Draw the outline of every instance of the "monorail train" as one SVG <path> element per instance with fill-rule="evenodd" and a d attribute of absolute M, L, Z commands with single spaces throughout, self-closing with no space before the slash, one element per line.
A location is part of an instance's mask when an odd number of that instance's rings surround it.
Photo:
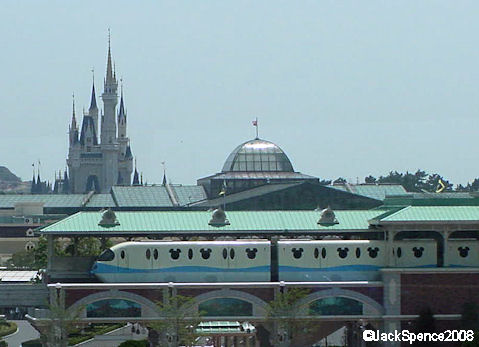
<path fill-rule="evenodd" d="M 409 267 L 416 268 L 437 266 L 437 246 L 435 240 L 417 239 L 394 241 L 388 257 L 387 241 L 367 240 L 282 240 L 275 243 L 265 240 L 207 241 L 145 241 L 120 243 L 103 252 L 93 266 L 91 272 L 104 282 L 237 282 L 272 281 L 334 281 L 379 280 L 380 274 L 379 269 L 385 267 Z M 450 266 L 479 266 L 478 241 L 464 240 L 450 240 L 447 252 L 447 258 Z"/>

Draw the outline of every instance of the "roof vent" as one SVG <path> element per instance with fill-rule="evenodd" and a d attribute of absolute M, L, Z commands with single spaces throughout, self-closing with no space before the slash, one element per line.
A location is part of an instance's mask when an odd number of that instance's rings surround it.
<path fill-rule="evenodd" d="M 120 225 L 119 221 L 117 220 L 116 215 L 113 210 L 112 211 L 110 208 L 103 212 L 102 217 L 102 218 L 98 224 L 99 226 L 107 228 L 114 227 Z"/>
<path fill-rule="evenodd" d="M 220 207 L 213 211 L 212 217 L 208 224 L 215 227 L 220 227 L 228 225 L 230 225 L 230 223 L 226 217 L 226 214 Z"/>
<path fill-rule="evenodd" d="M 327 208 L 322 210 L 321 212 L 321 216 L 317 224 L 324 226 L 331 226 L 339 223 L 335 216 L 335 215 L 332 209 L 328 206 Z"/>

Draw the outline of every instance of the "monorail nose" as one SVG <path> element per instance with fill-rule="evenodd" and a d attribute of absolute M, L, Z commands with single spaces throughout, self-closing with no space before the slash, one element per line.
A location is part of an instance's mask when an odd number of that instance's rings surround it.
<path fill-rule="evenodd" d="M 90 272 L 93 274 L 94 274 L 98 271 L 96 271 L 98 267 L 96 262 L 95 262 Z"/>

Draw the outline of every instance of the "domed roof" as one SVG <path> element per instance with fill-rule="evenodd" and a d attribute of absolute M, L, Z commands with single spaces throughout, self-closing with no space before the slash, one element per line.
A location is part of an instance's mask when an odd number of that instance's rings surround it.
<path fill-rule="evenodd" d="M 275 144 L 271 142 L 257 138 L 246 142 L 238 146 L 228 157 L 223 167 L 222 172 L 238 172 L 294 172 L 291 162 L 283 151 Z"/>

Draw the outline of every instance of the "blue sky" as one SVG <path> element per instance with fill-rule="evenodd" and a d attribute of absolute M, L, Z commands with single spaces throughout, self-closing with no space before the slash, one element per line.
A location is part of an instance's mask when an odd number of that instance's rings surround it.
<path fill-rule="evenodd" d="M 174 183 L 193 184 L 198 178 L 220 171 L 227 156 L 238 144 L 254 137 L 253 118 L 259 117 L 260 137 L 277 143 L 289 156 L 296 170 L 323 178 L 344 177 L 353 182 L 370 174 L 377 176 L 392 170 L 438 172 L 454 183 L 465 183 L 479 176 L 478 123 L 479 46 L 477 42 L 479 1 L 222 1 L 123 1 L 107 2 L 85 1 L 4 1 L 0 10 L 1 127 L 0 138 L 3 164 L 24 179 L 31 179 L 31 162 L 42 161 L 42 177 L 53 179 L 55 170 L 64 169 L 68 148 L 68 127 L 71 117 L 71 94 L 75 92 L 77 117 L 89 103 L 92 76 L 90 70 L 94 67 L 97 92 L 101 94 L 106 65 L 108 27 L 112 29 L 112 51 L 118 74 L 124 81 L 129 138 L 140 169 L 149 183 L 162 182 L 162 161 L 166 162 L 168 177 Z"/>

